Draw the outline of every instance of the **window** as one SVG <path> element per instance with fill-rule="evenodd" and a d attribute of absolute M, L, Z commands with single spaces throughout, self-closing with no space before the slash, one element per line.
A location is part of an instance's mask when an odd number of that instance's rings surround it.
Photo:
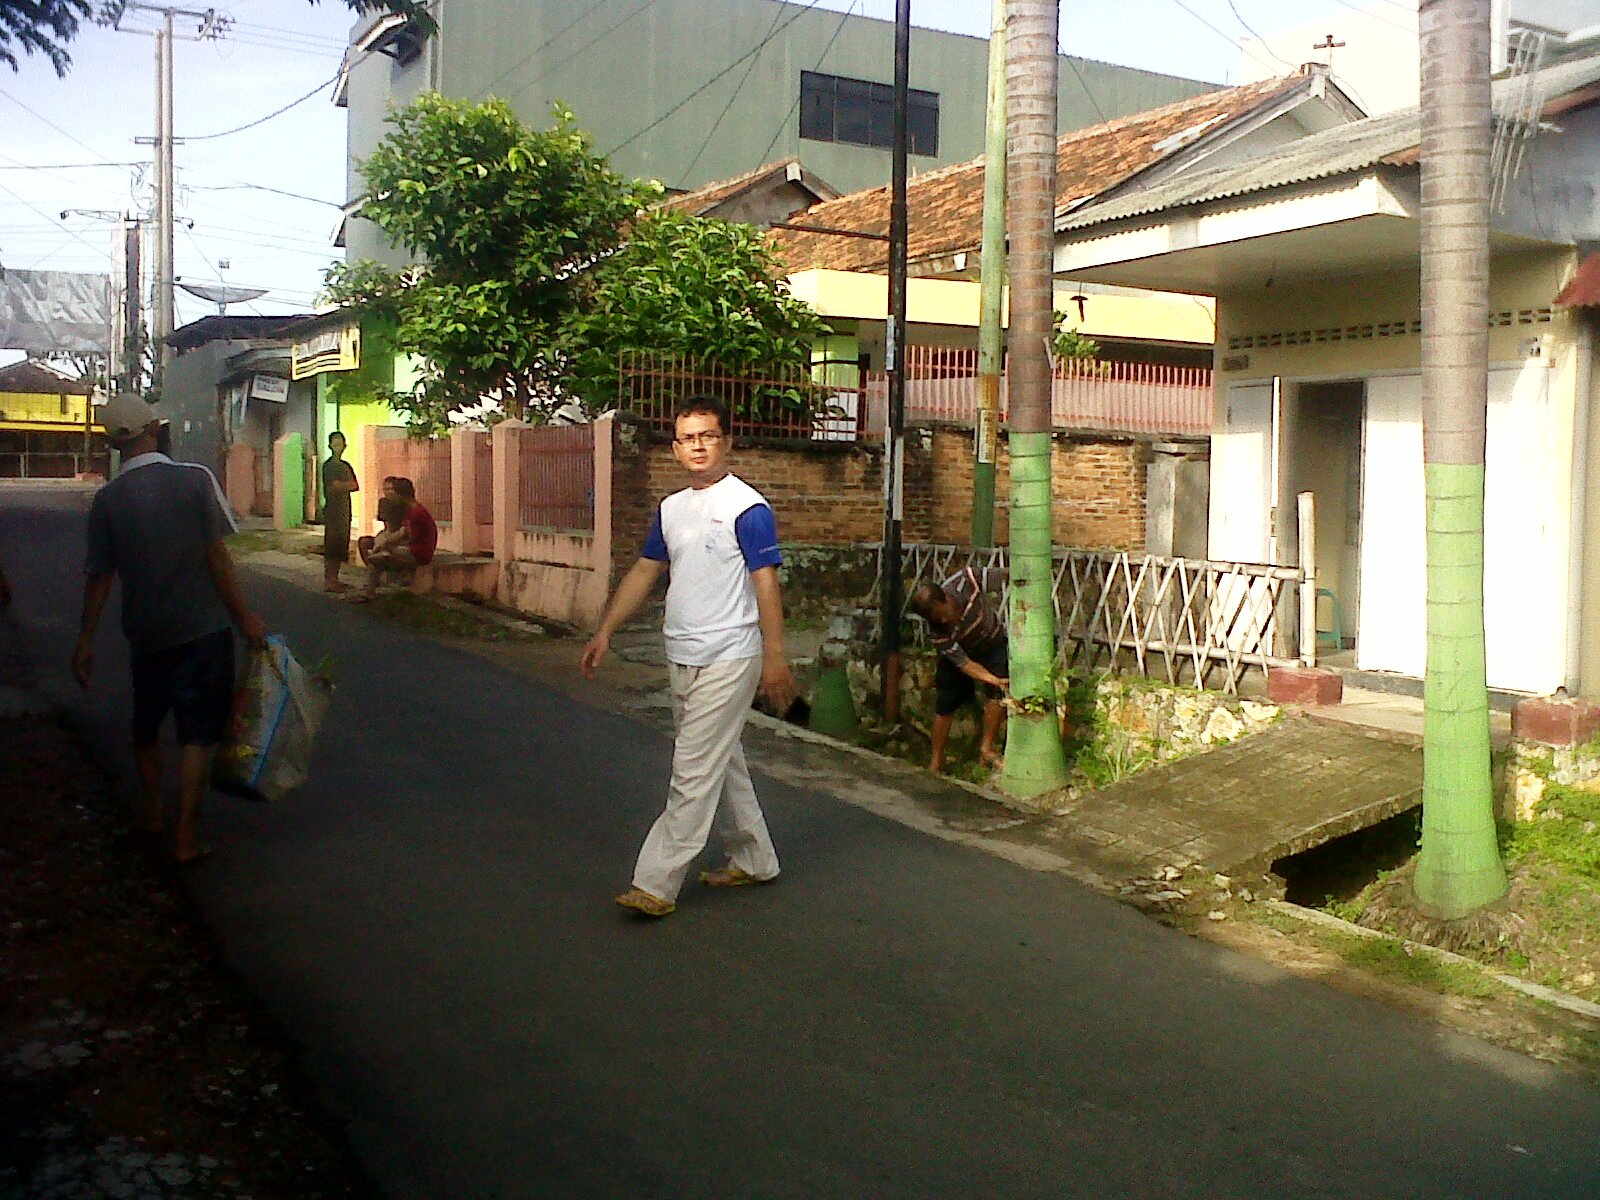
<path fill-rule="evenodd" d="M 893 143 L 893 90 L 892 85 L 803 71 L 801 80 L 800 135 L 803 139 L 854 144 L 889 149 Z M 937 93 L 912 89 L 908 97 L 908 151 L 912 154 L 934 157 L 938 152 L 939 97 Z"/>

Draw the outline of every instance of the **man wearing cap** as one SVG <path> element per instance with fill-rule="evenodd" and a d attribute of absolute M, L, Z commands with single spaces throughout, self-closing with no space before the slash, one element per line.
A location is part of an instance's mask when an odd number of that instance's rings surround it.
<path fill-rule="evenodd" d="M 162 761 L 158 730 L 171 711 L 180 748 L 178 821 L 173 851 L 181 866 L 196 863 L 206 854 L 196 835 L 200 802 L 208 786 L 212 756 L 226 729 L 232 703 L 234 672 L 233 625 L 254 645 L 265 639 L 265 625 L 244 601 L 224 539 L 235 528 L 214 478 L 203 466 L 176 462 L 158 450 L 160 422 L 152 406 L 133 394 L 120 393 L 100 409 L 100 420 L 123 463 L 116 477 L 97 492 L 89 512 L 82 621 L 72 665 L 79 686 L 88 688 L 93 668 L 93 639 L 116 576 L 122 580 L 121 624 L 132 654 L 134 752 L 145 803 L 143 832 L 154 835 L 163 830 Z"/>

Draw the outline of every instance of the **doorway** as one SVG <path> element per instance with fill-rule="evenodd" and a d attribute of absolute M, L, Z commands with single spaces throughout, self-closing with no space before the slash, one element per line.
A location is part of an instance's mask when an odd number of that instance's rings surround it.
<path fill-rule="evenodd" d="M 1319 661 L 1353 666 L 1360 612 L 1360 557 L 1362 514 L 1362 447 L 1366 388 L 1361 379 L 1298 384 L 1295 397 L 1296 440 L 1291 494 L 1308 491 L 1315 496 L 1318 606 L 1317 617 Z"/>

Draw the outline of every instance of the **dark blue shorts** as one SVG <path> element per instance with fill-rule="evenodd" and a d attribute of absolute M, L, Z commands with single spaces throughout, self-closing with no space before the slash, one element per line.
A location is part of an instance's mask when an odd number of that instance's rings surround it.
<path fill-rule="evenodd" d="M 223 629 L 175 647 L 132 658 L 133 694 L 133 738 L 135 745 L 144 746 L 156 742 L 159 729 L 168 712 L 173 714 L 177 740 L 180 745 L 212 746 L 220 742 L 228 726 L 233 701 L 235 655 L 232 629 Z"/>
<path fill-rule="evenodd" d="M 941 654 L 938 659 L 935 672 L 936 714 L 943 717 L 953 714 L 965 703 L 981 692 L 983 703 L 1001 698 L 1001 691 L 988 684 L 980 684 L 962 671 Z M 1008 678 L 1008 640 L 1003 638 L 995 646 L 984 652 L 970 657 L 998 677 Z"/>

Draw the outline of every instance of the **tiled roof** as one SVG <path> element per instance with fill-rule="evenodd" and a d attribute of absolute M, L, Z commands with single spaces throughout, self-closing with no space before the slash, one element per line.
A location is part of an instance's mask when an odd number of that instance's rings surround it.
<path fill-rule="evenodd" d="M 1100 193 L 1188 145 L 1194 139 L 1309 81 L 1297 75 L 1222 89 L 1066 134 L 1058 142 L 1058 211 Z M 913 263 L 978 248 L 982 239 L 983 160 L 979 159 L 918 175 L 908 183 L 909 260 Z M 882 270 L 887 252 L 882 242 L 782 230 L 771 235 L 789 269 Z M 888 231 L 890 189 L 882 187 L 848 195 L 812 208 L 800 219 L 804 224 L 882 234 Z"/>
<path fill-rule="evenodd" d="M 730 179 L 707 184 L 697 189 L 669 197 L 659 202 L 655 207 L 661 209 L 679 210 L 694 215 L 704 215 L 738 193 L 752 188 L 774 175 L 786 175 L 791 165 L 803 168 L 798 158 L 790 158 L 766 164 L 754 170 Z M 805 173 L 807 180 L 811 180 L 809 173 Z M 828 195 L 834 191 L 830 187 Z"/>
<path fill-rule="evenodd" d="M 88 395 L 92 389 L 88 383 L 67 378 L 52 369 L 29 360 L 25 360 L 0 368 L 0 392 L 17 394 Z"/>

